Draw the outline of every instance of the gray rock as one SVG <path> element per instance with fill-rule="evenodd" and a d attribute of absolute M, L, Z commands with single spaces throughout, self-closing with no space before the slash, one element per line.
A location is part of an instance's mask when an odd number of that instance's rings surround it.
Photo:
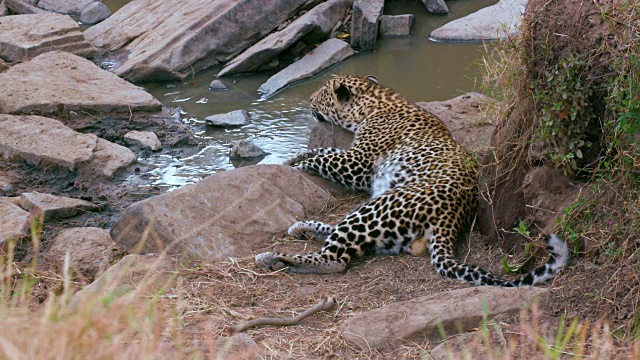
<path fill-rule="evenodd" d="M 213 347 L 216 351 L 215 359 L 253 359 L 257 358 L 261 351 L 259 346 L 250 336 L 245 333 L 240 333 L 217 340 Z"/>
<path fill-rule="evenodd" d="M 78 24 L 69 16 L 50 13 L 45 14 L 19 15 L 6 17 L 0 20 L 0 58 L 10 62 L 25 62 L 43 53 L 56 50 L 69 52 L 84 57 L 94 57 L 97 53 L 97 49 L 88 43 L 85 39 Z"/>
<path fill-rule="evenodd" d="M 162 289 L 167 289 L 174 285 L 176 280 L 176 263 L 173 259 L 155 254 L 142 255 L 132 254 L 126 256 L 99 276 L 96 280 L 72 296 L 70 304 L 72 309 L 78 309 L 84 303 L 100 304 L 99 299 L 103 299 L 108 296 L 112 303 L 129 304 L 137 296 L 155 294 Z"/>
<path fill-rule="evenodd" d="M 155 133 L 147 131 L 131 131 L 124 135 L 125 142 L 130 145 L 134 145 L 139 146 L 143 148 L 147 148 L 153 151 L 161 150 L 162 145 Z"/>
<path fill-rule="evenodd" d="M 4 0 L 0 0 L 0 16 L 5 16 L 9 15 L 9 10 L 7 6 L 5 5 Z"/>
<path fill-rule="evenodd" d="M 347 42 L 337 39 L 328 39 L 318 47 L 304 56 L 303 58 L 277 73 L 270 78 L 263 84 L 259 87 L 258 91 L 262 94 L 263 98 L 268 98 L 272 96 L 287 85 L 299 80 L 307 78 L 319 73 L 324 70 L 354 54 L 354 52 Z"/>
<path fill-rule="evenodd" d="M 27 62 L 19 64 L 0 74 L 0 113 L 19 114 L 35 113 L 69 119 L 72 111 L 77 113 L 88 112 L 92 114 L 108 114 L 113 117 L 119 114 L 128 118 L 131 112 L 156 111 L 161 109 L 161 103 L 143 89 L 132 84 L 100 68 L 90 61 L 67 52 L 51 51 L 40 55 Z M 100 117 L 94 116 L 97 122 Z"/>
<path fill-rule="evenodd" d="M 353 7 L 351 29 L 351 45 L 354 50 L 371 51 L 375 50 L 375 46 L 378 34 L 379 22 L 384 6 L 384 0 L 355 0 Z"/>
<path fill-rule="evenodd" d="M 389 15 L 383 15 L 380 20 L 380 27 L 379 31 L 381 36 L 390 37 L 402 37 L 410 35 L 410 30 L 414 20 L 414 14 L 405 14 L 403 15 L 397 15 L 393 16 Z"/>
<path fill-rule="evenodd" d="M 292 224 L 315 211 L 319 211 L 330 198 L 330 194 L 314 183 L 303 173 L 289 167 L 276 165 L 256 165 L 218 173 L 196 183 L 134 204 L 128 207 L 114 225 L 111 231 L 112 238 L 125 250 L 139 249 L 141 253 L 160 252 L 164 250 L 188 258 L 216 261 L 231 256 L 250 256 L 255 246 L 286 230 Z M 138 244 L 147 232 L 146 241 L 140 247 Z"/>
<path fill-rule="evenodd" d="M 92 157 L 98 138 L 92 134 L 84 134 L 74 131 L 57 120 L 36 116 L 16 116 L 0 114 L 0 155 L 10 160 L 21 160 L 40 167 L 60 166 L 74 172 L 80 163 L 88 162 Z"/>
<path fill-rule="evenodd" d="M 236 110 L 228 113 L 212 115 L 205 118 L 205 120 L 208 125 L 219 126 L 239 126 L 246 125 L 250 119 L 247 110 Z"/>
<path fill-rule="evenodd" d="M 228 87 L 221 81 L 217 79 L 214 79 L 210 84 L 209 89 L 215 91 L 223 91 L 228 90 Z"/>
<path fill-rule="evenodd" d="M 428 12 L 432 14 L 440 15 L 449 14 L 450 12 L 444 0 L 422 0 L 423 3 L 426 7 Z"/>
<path fill-rule="evenodd" d="M 16 14 L 20 15 L 25 14 L 45 14 L 50 13 L 47 11 L 34 6 L 33 5 L 21 0 L 4 0 L 5 6 Z"/>
<path fill-rule="evenodd" d="M 93 155 L 89 163 L 80 167 L 79 172 L 85 178 L 102 178 L 111 179 L 120 170 L 125 168 L 134 163 L 137 159 L 136 155 L 129 149 L 123 146 L 98 138 L 97 144 L 93 152 Z"/>
<path fill-rule="evenodd" d="M 65 255 L 68 251 L 70 254 L 70 267 L 85 277 L 92 278 L 107 269 L 118 252 L 118 248 L 111 238 L 108 230 L 92 227 L 81 227 L 62 230 L 51 242 L 51 247 L 45 256 L 48 263 L 55 269 L 61 273 L 64 268 Z"/>
<path fill-rule="evenodd" d="M 433 31 L 430 35 L 431 40 L 444 42 L 477 41 L 503 39 L 516 35 L 519 30 L 519 25 L 528 0 L 503 0 L 496 4 L 482 9 L 465 17 L 452 21 Z"/>
<path fill-rule="evenodd" d="M 59 13 L 66 14 L 80 14 L 84 8 L 96 0 L 39 0 L 37 4 L 39 8 Z"/>
<path fill-rule="evenodd" d="M 22 237 L 28 234 L 30 223 L 30 213 L 22 209 L 18 206 L 10 202 L 0 201 L 0 248 L 6 251 L 7 245 L 7 240 L 18 240 Z"/>
<path fill-rule="evenodd" d="M 45 221 L 55 218 L 59 218 L 63 219 L 72 217 L 84 212 L 92 211 L 99 209 L 96 205 L 84 200 L 58 196 L 42 193 L 35 192 L 31 193 L 23 193 L 20 198 L 20 206 L 35 216 L 43 216 Z"/>
<path fill-rule="evenodd" d="M 340 21 L 344 16 L 353 0 L 330 0 L 317 6 L 294 21 L 284 29 L 273 33 L 264 38 L 228 63 L 217 75 L 221 76 L 257 70 L 262 65 L 266 63 L 288 48 L 292 46 L 304 37 L 311 42 L 316 41 L 327 36 L 336 23 Z"/>
<path fill-rule="evenodd" d="M 126 5 L 106 20 L 88 29 L 84 33 L 88 41 L 95 46 L 106 50 L 106 55 L 118 56 L 122 59 L 114 69 L 114 73 L 132 82 L 139 82 L 181 79 L 212 66 L 227 62 L 249 47 L 258 39 L 265 37 L 302 8 L 308 5 L 309 0 L 183 0 L 178 7 L 175 0 L 136 0 Z"/>
<path fill-rule="evenodd" d="M 354 139 L 354 133 L 335 125 L 325 121 L 319 121 L 312 125 L 309 138 L 308 149 L 323 148 L 328 148 L 328 147 L 346 150 L 350 148 Z"/>
<path fill-rule="evenodd" d="M 392 350 L 406 343 L 421 343 L 426 339 L 439 340 L 442 328 L 447 336 L 477 328 L 482 321 L 485 305 L 487 317 L 491 318 L 499 314 L 518 313 L 524 308 L 530 307 L 536 300 L 545 301 L 549 295 L 548 289 L 531 287 L 510 288 L 483 286 L 448 291 L 391 304 L 359 314 L 345 321 L 342 328 L 342 333 L 347 343 L 365 350 L 373 349 Z"/>
<path fill-rule="evenodd" d="M 304 41 L 300 41 L 298 42 L 290 48 L 291 53 L 295 55 L 301 55 L 307 47 L 307 46 Z"/>
<path fill-rule="evenodd" d="M 239 140 L 234 143 L 230 152 L 230 158 L 250 158 L 261 157 L 269 154 L 263 150 L 259 147 L 251 142 L 246 140 Z"/>
<path fill-rule="evenodd" d="M 80 21 L 85 24 L 95 24 L 105 20 L 112 14 L 108 7 L 101 2 L 97 1 L 86 6 L 82 11 L 80 15 Z"/>

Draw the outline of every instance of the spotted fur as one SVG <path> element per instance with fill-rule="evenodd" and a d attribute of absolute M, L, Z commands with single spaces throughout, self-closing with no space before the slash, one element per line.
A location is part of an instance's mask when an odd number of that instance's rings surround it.
<path fill-rule="evenodd" d="M 530 285 L 553 278 L 568 263 L 569 255 L 565 242 L 553 234 L 547 237 L 547 245 L 551 256 L 547 263 L 517 280 L 508 281 L 479 268 L 459 262 L 454 256 L 454 246 L 458 236 L 469 228 L 477 210 L 477 165 L 472 155 L 455 141 L 446 127 L 433 115 L 405 99 L 394 91 L 381 85 L 373 77 L 339 76 L 332 79 L 311 97 L 311 110 L 319 121 L 327 121 L 356 133 L 354 144 L 348 151 L 333 149 L 313 149 L 297 155 L 285 163 L 298 169 L 314 173 L 350 188 L 370 191 L 372 198 L 334 227 L 317 221 L 296 222 L 289 230 L 290 235 L 298 237 L 319 237 L 325 241 L 323 247 L 316 253 L 304 255 L 291 255 L 276 253 L 264 253 L 255 257 L 259 266 L 271 270 L 284 269 L 292 273 L 331 273 L 343 271 L 352 258 L 368 252 L 383 255 L 406 253 L 418 256 L 429 253 L 432 265 L 442 275 L 479 285 L 519 286 Z"/>

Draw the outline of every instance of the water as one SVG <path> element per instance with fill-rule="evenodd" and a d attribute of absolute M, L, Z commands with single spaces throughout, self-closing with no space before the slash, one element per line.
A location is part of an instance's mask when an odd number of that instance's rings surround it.
<path fill-rule="evenodd" d="M 451 16 L 434 16 L 429 14 L 420 0 L 387 1 L 385 14 L 398 14 L 411 13 L 416 15 L 410 38 L 380 38 L 375 52 L 358 54 L 335 66 L 312 79 L 295 84 L 267 100 L 260 99 L 256 89 L 273 73 L 228 77 L 221 79 L 231 90 L 220 92 L 209 91 L 208 87 L 220 68 L 212 68 L 182 82 L 170 82 L 142 84 L 149 92 L 166 105 L 181 108 L 181 121 L 191 127 L 201 145 L 201 149 L 193 155 L 183 158 L 177 158 L 161 153 L 152 155 L 139 161 L 155 168 L 148 174 L 158 186 L 179 186 L 193 182 L 218 171 L 259 162 L 263 164 L 280 163 L 306 147 L 310 125 L 314 122 L 308 109 L 308 97 L 333 74 L 375 75 L 382 84 L 392 87 L 412 101 L 425 101 L 446 100 L 475 89 L 475 77 L 478 72 L 478 61 L 482 54 L 483 46 L 479 44 L 447 44 L 431 42 L 427 39 L 432 30 L 452 20 L 466 15 L 486 6 L 494 4 L 496 0 L 459 0 L 447 2 L 451 12 Z M 207 116 L 239 109 L 247 110 L 251 118 L 250 124 L 240 127 L 220 129 L 206 126 L 203 120 Z M 249 139 L 269 153 L 265 158 L 255 161 L 229 161 L 230 143 L 241 139 Z M 112 10 L 123 6 L 127 1 L 103 1 Z"/>

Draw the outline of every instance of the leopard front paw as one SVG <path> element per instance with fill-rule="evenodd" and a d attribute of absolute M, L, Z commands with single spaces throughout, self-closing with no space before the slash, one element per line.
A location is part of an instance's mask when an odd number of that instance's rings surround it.
<path fill-rule="evenodd" d="M 297 153 L 291 159 L 287 160 L 283 163 L 283 165 L 288 166 L 294 166 L 300 162 L 304 161 L 312 156 L 307 150 L 302 150 Z"/>
<path fill-rule="evenodd" d="M 281 255 L 276 253 L 268 252 L 260 254 L 255 257 L 256 264 L 260 267 L 267 270 L 274 271 L 278 271 L 288 266 L 281 260 Z"/>

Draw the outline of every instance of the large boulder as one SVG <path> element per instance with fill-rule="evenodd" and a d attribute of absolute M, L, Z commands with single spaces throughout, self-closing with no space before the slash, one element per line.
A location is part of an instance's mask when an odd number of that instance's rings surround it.
<path fill-rule="evenodd" d="M 26 14 L 46 14 L 50 12 L 36 7 L 29 3 L 22 0 L 5 0 L 5 6 L 10 10 L 19 15 Z"/>
<path fill-rule="evenodd" d="M 445 42 L 461 42 L 503 39 L 514 36 L 519 30 L 519 25 L 528 0 L 501 0 L 499 3 L 482 9 L 474 13 L 459 19 L 450 22 L 435 30 L 430 34 L 430 38 L 436 41 Z"/>
<path fill-rule="evenodd" d="M 157 111 L 161 109 L 161 103 L 144 90 L 100 68 L 90 61 L 66 52 L 52 51 L 40 55 L 25 63 L 19 64 L 0 74 L 0 113 L 19 114 L 29 114 L 33 113 L 63 118 L 69 117 L 70 112 L 96 114 L 127 114 L 144 111 Z"/>
<path fill-rule="evenodd" d="M 231 256 L 248 256 L 256 245 L 267 241 L 275 235 L 284 232 L 290 225 L 323 208 L 330 195 L 301 172 L 289 167 L 274 165 L 256 165 L 218 173 L 196 183 L 134 204 L 128 207 L 111 230 L 112 237 L 124 250 L 145 253 L 166 251 L 188 258 L 216 261 Z"/>
<path fill-rule="evenodd" d="M 548 289 L 531 287 L 511 288 L 482 286 L 453 290 L 394 303 L 356 315 L 344 322 L 342 329 L 343 336 L 348 343 L 365 350 L 372 349 L 392 350 L 407 343 L 420 343 L 426 339 L 435 340 L 440 339 L 443 331 L 447 336 L 477 328 L 481 323 L 484 315 L 491 318 L 499 314 L 518 313 L 524 308 L 530 307 L 535 301 L 545 301 L 549 295 Z"/>
<path fill-rule="evenodd" d="M 65 169 L 71 172 L 80 171 L 91 174 L 99 174 L 110 179 L 116 171 L 129 165 L 135 161 L 136 157 L 129 149 L 100 138 L 92 134 L 82 134 L 66 126 L 57 120 L 38 116 L 17 116 L 0 114 L 0 157 L 16 162 L 23 161 L 42 168 L 58 168 Z"/>
<path fill-rule="evenodd" d="M 347 43 L 341 40 L 333 38 L 326 41 L 298 61 L 292 64 L 274 75 L 259 87 L 258 91 L 262 94 L 263 98 L 269 98 L 288 85 L 296 81 L 310 77 L 353 55 L 354 51 Z"/>
<path fill-rule="evenodd" d="M 49 13 L 45 14 L 17 15 L 0 19 L 0 58 L 10 62 L 24 62 L 42 53 L 55 50 L 70 52 L 79 56 L 90 58 L 97 54 L 97 49 L 88 43 L 85 39 L 78 24 L 69 16 Z"/>
<path fill-rule="evenodd" d="M 351 23 L 351 47 L 357 50 L 368 51 L 374 51 L 378 33 L 380 18 L 382 14 L 384 6 L 384 0 L 355 0 L 353 8 Z"/>
<path fill-rule="evenodd" d="M 92 3 L 97 0 L 39 0 L 36 5 L 40 8 L 51 11 L 64 14 L 80 14 L 83 9 Z"/>
<path fill-rule="evenodd" d="M 335 26 L 344 16 L 348 8 L 353 2 L 353 0 L 330 0 L 315 7 L 288 25 L 285 29 L 273 33 L 264 38 L 228 63 L 218 74 L 218 76 L 229 75 L 257 70 L 260 66 L 268 62 L 279 54 L 293 45 L 304 37 L 308 43 L 312 43 L 328 35 Z"/>
<path fill-rule="evenodd" d="M 271 32 L 286 20 L 314 0 L 184 0 L 177 6 L 175 0 L 135 0 L 123 7 L 105 21 L 85 31 L 86 38 L 94 45 L 108 51 L 108 55 L 115 59 L 114 73 L 133 82 L 139 82 L 180 79 L 207 68 L 228 61 Z"/>

